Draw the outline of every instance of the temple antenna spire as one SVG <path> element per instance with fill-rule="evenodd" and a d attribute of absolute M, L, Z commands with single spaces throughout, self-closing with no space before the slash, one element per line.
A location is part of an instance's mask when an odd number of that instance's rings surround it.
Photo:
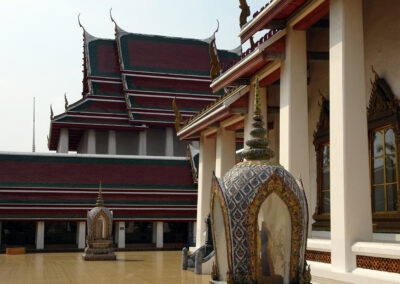
<path fill-rule="evenodd" d="M 98 197 L 96 202 L 96 206 L 99 207 L 104 207 L 104 202 L 102 194 L 102 183 L 100 180 L 99 184 L 99 188 Z"/>
<path fill-rule="evenodd" d="M 246 141 L 246 145 L 250 147 L 244 150 L 242 155 L 247 161 L 262 160 L 269 160 L 274 157 L 274 153 L 268 146 L 269 144 L 266 137 L 267 130 L 264 127 L 264 123 L 263 118 L 261 114 L 260 102 L 259 87 L 259 81 L 257 77 L 256 82 L 255 90 L 254 107 L 254 111 L 252 127 L 250 134 L 252 138 Z"/>
<path fill-rule="evenodd" d="M 32 152 L 35 152 L 36 148 L 35 143 L 35 96 L 33 99 L 33 135 L 32 148 Z"/>

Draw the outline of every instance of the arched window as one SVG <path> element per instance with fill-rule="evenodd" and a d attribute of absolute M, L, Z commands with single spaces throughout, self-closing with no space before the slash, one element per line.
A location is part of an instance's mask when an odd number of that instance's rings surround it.
<path fill-rule="evenodd" d="M 312 218 L 316 221 L 312 225 L 313 230 L 330 230 L 330 158 L 329 135 L 329 100 L 323 97 L 322 96 L 321 113 L 320 111 L 319 121 L 317 125 L 317 129 L 314 133 L 314 140 L 313 142 L 315 147 L 317 160 L 317 198 L 315 211 Z"/>
<path fill-rule="evenodd" d="M 400 130 L 399 126 L 400 116 L 400 112 L 399 101 L 393 94 L 387 82 L 383 79 L 374 71 L 375 75 L 375 79 L 372 83 L 372 90 L 367 111 L 368 119 L 369 147 L 370 163 L 371 193 L 373 220 L 374 232 L 400 232 L 399 189 L 399 156 Z"/>

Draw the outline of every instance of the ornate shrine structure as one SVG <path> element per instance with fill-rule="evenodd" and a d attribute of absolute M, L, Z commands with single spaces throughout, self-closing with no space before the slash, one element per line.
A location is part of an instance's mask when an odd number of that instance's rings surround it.
<path fill-rule="evenodd" d="M 306 266 L 305 254 L 307 239 L 308 215 L 307 202 L 301 181 L 296 181 L 293 176 L 280 165 L 269 162 L 274 153 L 269 149 L 259 103 L 258 80 L 255 89 L 255 104 L 253 128 L 250 133 L 251 137 L 245 144 L 250 147 L 241 153 L 245 161 L 237 164 L 225 174 L 223 178 L 213 177 L 210 205 L 213 235 L 215 246 L 216 263 L 212 274 L 213 280 L 224 280 L 228 283 L 311 283 L 311 275 Z"/>
<path fill-rule="evenodd" d="M 87 225 L 88 231 L 87 235 L 86 246 L 83 256 L 84 260 L 116 260 L 116 255 L 114 254 L 113 243 L 112 229 L 113 219 L 113 212 L 104 206 L 104 202 L 103 198 L 102 193 L 101 183 L 100 182 L 98 197 L 96 203 L 96 207 L 87 212 Z"/>
<path fill-rule="evenodd" d="M 239 1 L 241 10 L 239 36 L 242 43 L 250 46 L 233 64 L 226 66 L 210 85 L 215 93 L 229 86 L 235 85 L 218 100 L 184 122 L 176 135 L 183 141 L 200 141 L 198 177 L 199 187 L 197 214 L 196 248 L 188 251 L 193 253 L 204 245 L 206 228 L 203 221 L 216 208 L 221 208 L 215 229 L 216 257 L 209 260 L 218 264 L 213 267 L 203 262 L 203 273 L 211 273 L 221 279 L 242 281 L 240 274 L 252 275 L 252 283 L 264 283 L 258 274 L 259 270 L 236 269 L 234 259 L 246 258 L 250 250 L 250 259 L 257 259 L 259 243 L 253 242 L 249 250 L 235 250 L 243 233 L 253 235 L 246 222 L 233 223 L 223 218 L 240 218 L 247 205 L 252 204 L 250 196 L 259 190 L 256 184 L 250 186 L 245 194 L 242 189 L 252 174 L 247 164 L 237 164 L 237 152 L 246 153 L 246 145 L 242 151 L 237 139 L 251 140 L 254 94 L 257 80 L 260 88 L 260 111 L 266 122 L 267 138 L 275 155 L 269 162 L 279 165 L 296 177 L 300 176 L 308 204 L 308 237 L 305 257 L 311 268 L 312 280 L 319 283 L 398 283 L 400 270 L 399 254 L 400 218 L 399 131 L 400 119 L 398 115 L 400 94 L 398 52 L 400 44 L 400 21 L 397 15 L 400 11 L 400 3 L 395 1 L 361 0 L 348 1 L 336 0 L 271 0 L 253 14 L 249 21 L 250 8 L 245 1 Z M 239 231 L 232 231 L 238 223 L 248 226 Z M 268 228 L 259 234 L 268 236 Z M 217 252 L 224 247 L 223 258 Z M 230 230 L 225 235 L 222 224 Z M 238 169 L 248 167 L 242 172 Z"/>

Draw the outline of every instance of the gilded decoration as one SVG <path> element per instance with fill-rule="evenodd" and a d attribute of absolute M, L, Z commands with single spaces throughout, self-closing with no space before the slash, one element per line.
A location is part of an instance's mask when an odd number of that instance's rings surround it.
<path fill-rule="evenodd" d="M 315 210 L 312 216 L 315 221 L 312 225 L 313 230 L 330 230 L 330 213 L 323 213 L 322 178 L 323 151 L 324 144 L 329 143 L 329 99 L 326 98 L 320 93 L 322 100 L 321 104 L 321 108 L 316 130 L 314 133 L 313 145 L 314 143 L 317 159 L 317 197 Z"/>
<path fill-rule="evenodd" d="M 175 130 L 178 132 L 182 127 L 181 125 L 182 119 L 181 113 L 180 113 L 176 103 L 176 97 L 175 97 L 172 102 L 172 106 L 174 111 L 175 117 L 175 123 L 174 121 L 175 126 Z"/>
<path fill-rule="evenodd" d="M 109 221 L 109 217 L 103 212 L 105 211 L 99 211 L 95 217 L 93 221 L 93 236 L 101 236 L 102 239 L 107 237 L 108 235 L 107 233 L 105 234 L 102 233 L 104 232 L 108 232 L 110 227 Z M 104 221 L 102 224 L 103 227 L 99 228 L 97 225 L 100 218 L 104 220 Z M 101 233 L 97 231 L 100 229 L 102 229 Z"/>
<path fill-rule="evenodd" d="M 223 217 L 224 223 L 224 227 L 226 242 L 226 249 L 227 253 L 228 265 L 231 271 L 232 266 L 231 251 L 231 236 L 228 218 L 228 211 L 226 207 L 226 201 L 220 185 L 218 179 L 214 176 L 213 176 L 211 189 L 212 188 L 211 194 L 210 205 L 210 215 L 214 217 L 214 202 L 215 198 L 217 198 L 222 210 Z M 216 244 L 215 231 L 215 227 L 214 218 L 211 218 L 212 234 L 214 246 L 215 254 L 215 258 L 217 259 L 218 250 Z M 216 271 L 219 271 L 217 263 L 216 265 Z M 227 278 L 228 280 L 228 275 Z"/>
<path fill-rule="evenodd" d="M 302 243 L 305 239 L 304 222 L 304 211 L 307 210 L 300 202 L 299 195 L 301 194 L 301 190 L 296 181 L 292 180 L 292 185 L 296 184 L 297 186 L 291 188 L 282 178 L 279 173 L 274 173 L 269 178 L 259 189 L 257 194 L 247 213 L 247 215 L 249 226 L 249 243 L 251 263 L 251 271 L 257 271 L 257 259 L 256 255 L 257 249 L 257 219 L 261 205 L 271 193 L 275 192 L 287 205 L 290 213 L 292 229 L 291 232 L 291 249 L 290 272 L 290 280 L 295 281 L 298 272 L 302 272 L 303 267 L 299 267 L 300 255 L 302 249 Z"/>
<path fill-rule="evenodd" d="M 212 37 L 212 39 L 209 45 L 209 51 L 211 68 L 210 75 L 211 79 L 213 80 L 219 76 L 221 69 L 221 65 L 218 57 L 218 53 L 215 40 L 216 40 L 215 35 L 218 32 L 219 28 L 219 21 L 217 20 L 218 25 L 217 28 Z"/>

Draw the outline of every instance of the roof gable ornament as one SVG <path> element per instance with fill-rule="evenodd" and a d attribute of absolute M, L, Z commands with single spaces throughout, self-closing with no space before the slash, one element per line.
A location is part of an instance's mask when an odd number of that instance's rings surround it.
<path fill-rule="evenodd" d="M 53 120 L 54 118 L 54 113 L 52 107 L 52 105 L 50 105 L 50 119 Z"/>
<path fill-rule="evenodd" d="M 247 0 L 239 0 L 240 4 L 239 7 L 241 10 L 240 19 L 239 17 L 240 23 L 240 28 L 243 28 L 247 23 L 247 17 L 250 16 L 250 9 L 246 1 Z M 253 37 L 250 37 L 250 42 L 252 47 L 254 46 L 254 42 Z"/>
<path fill-rule="evenodd" d="M 246 1 L 247 0 L 239 0 L 240 3 L 239 8 L 241 9 L 240 20 L 240 27 L 242 28 L 247 22 L 247 17 L 250 16 L 250 9 Z"/>
<path fill-rule="evenodd" d="M 395 114 L 400 112 L 399 100 L 395 97 L 386 81 L 382 78 L 380 78 L 378 74 L 374 69 L 372 65 L 372 71 L 375 76 L 374 81 L 371 80 L 372 89 L 367 109 L 367 113 L 368 117 L 374 116 L 375 114 L 380 113 L 386 111 L 390 111 Z"/>
<path fill-rule="evenodd" d="M 177 106 L 176 101 L 176 97 L 175 97 L 172 102 L 172 106 L 175 114 L 175 129 L 177 133 L 182 127 L 181 125 L 182 117 Z"/>
<path fill-rule="evenodd" d="M 242 155 L 247 161 L 264 160 L 269 160 L 274 157 L 274 152 L 268 147 L 269 143 L 266 137 L 267 130 L 262 126 L 264 125 L 263 118 L 261 114 L 260 102 L 259 87 L 259 81 L 257 77 L 256 82 L 255 90 L 253 124 L 252 122 L 253 128 L 250 133 L 252 138 L 246 141 L 246 145 L 250 147 L 244 150 Z"/>
<path fill-rule="evenodd" d="M 92 35 L 86 31 L 86 30 L 82 24 L 81 25 L 80 16 L 80 12 L 78 15 L 78 23 L 81 28 L 82 28 L 83 32 L 84 39 L 84 43 L 88 44 L 90 42 L 97 39 L 97 38 Z"/>
<path fill-rule="evenodd" d="M 110 13 L 109 11 L 111 21 L 114 23 L 115 27 L 115 32 L 117 36 L 121 36 L 129 33 L 119 27 L 115 20 L 114 19 L 112 15 L 112 8 L 110 8 Z"/>
<path fill-rule="evenodd" d="M 65 110 L 67 110 L 69 105 L 66 94 L 66 92 L 64 93 L 65 105 Z"/>
<path fill-rule="evenodd" d="M 212 80 L 213 80 L 218 77 L 221 71 L 221 66 L 218 55 L 218 52 L 215 41 L 215 34 L 218 32 L 219 28 L 219 22 L 217 19 L 217 28 L 214 33 L 212 37 L 212 39 L 209 45 L 209 52 L 211 63 L 210 61 L 211 65 L 210 76 Z"/>

